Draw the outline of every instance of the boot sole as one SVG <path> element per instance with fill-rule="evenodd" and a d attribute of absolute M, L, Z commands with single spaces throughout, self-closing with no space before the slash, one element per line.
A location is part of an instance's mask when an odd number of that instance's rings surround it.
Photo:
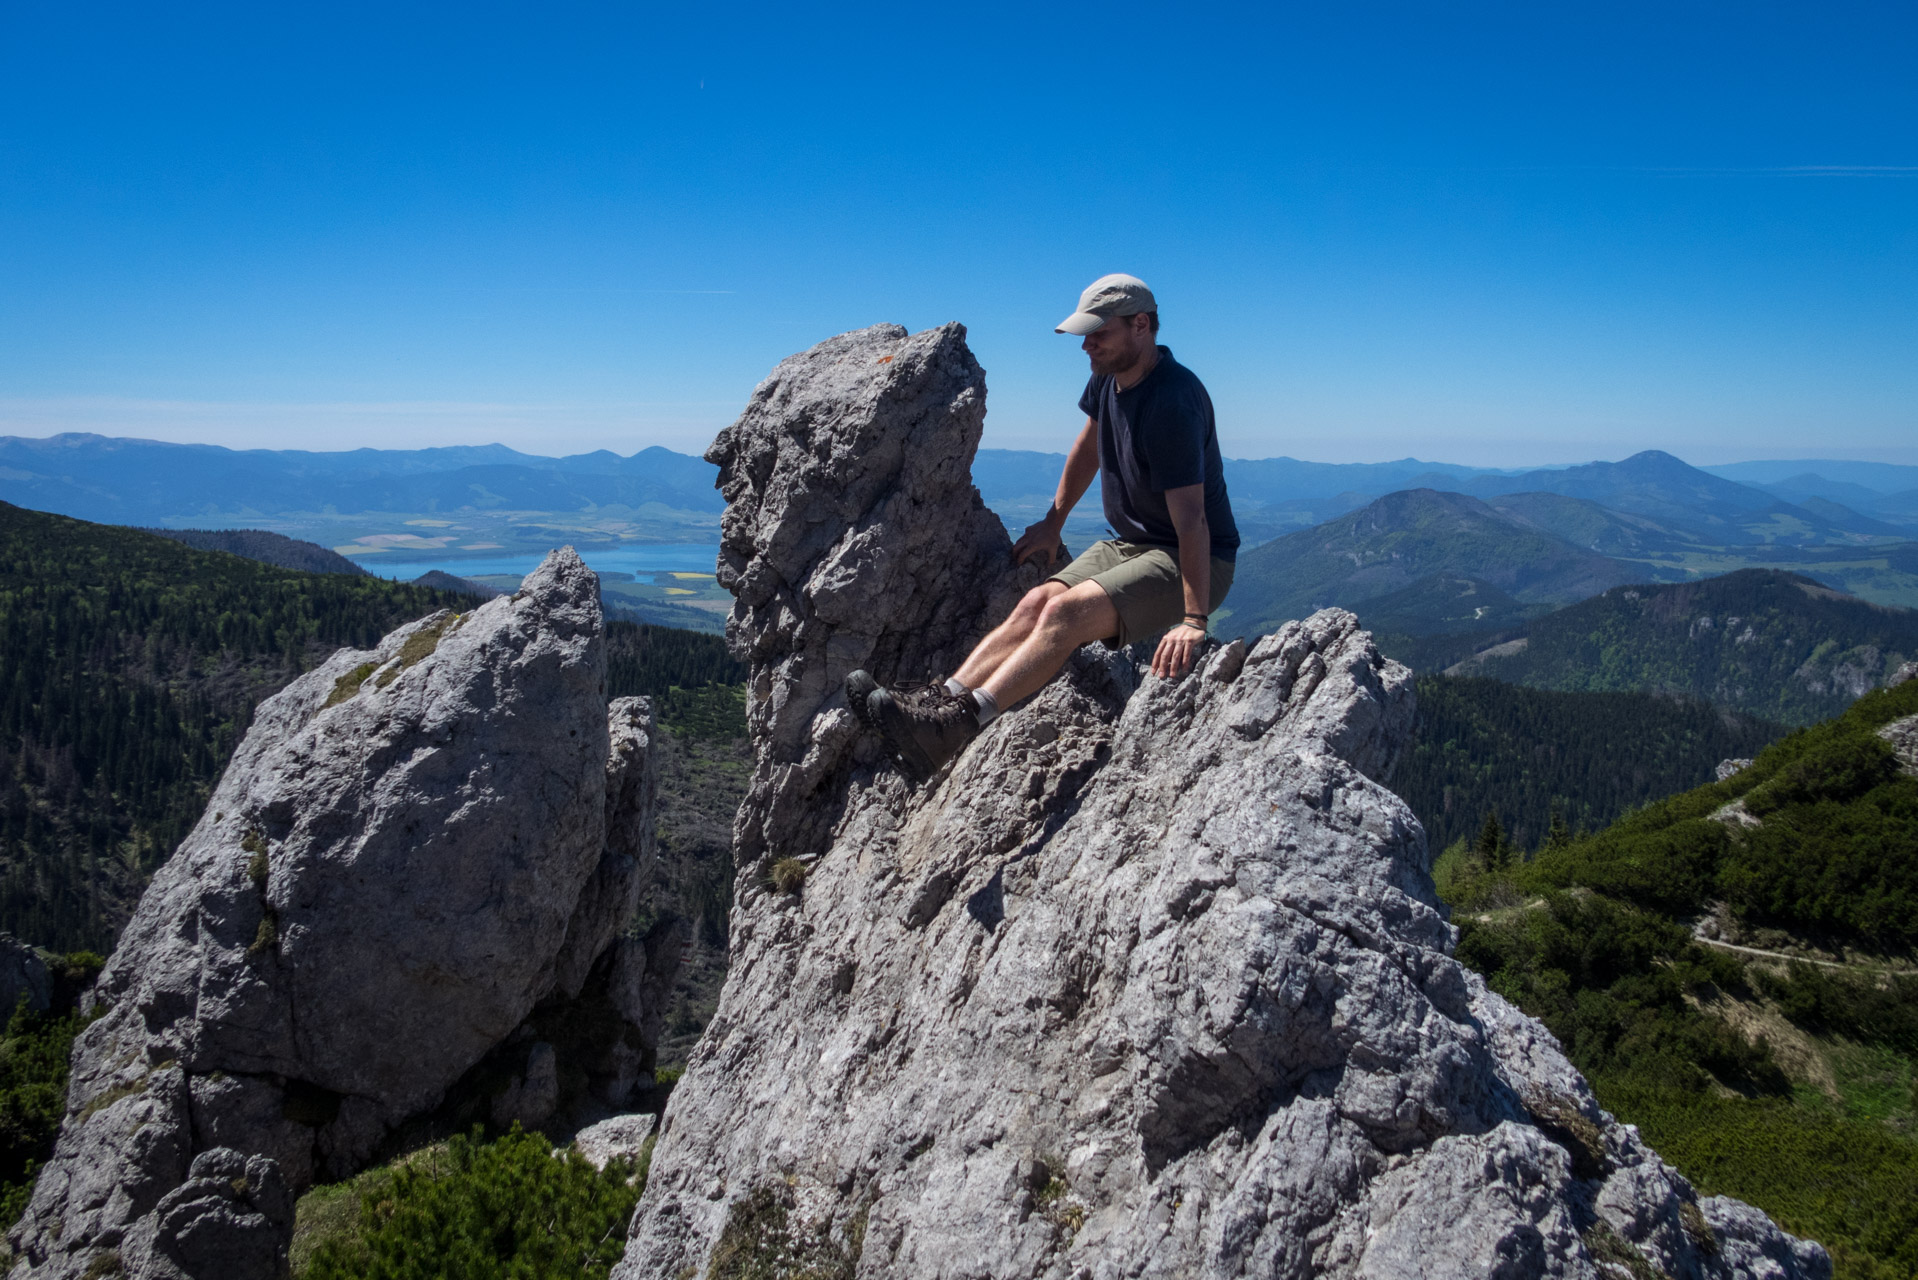
<path fill-rule="evenodd" d="M 868 703 L 871 694 L 879 689 L 879 685 L 870 674 L 862 670 L 849 673 L 845 683 L 846 705 L 865 732 L 877 736 L 884 736 L 881 727 L 872 716 Z"/>

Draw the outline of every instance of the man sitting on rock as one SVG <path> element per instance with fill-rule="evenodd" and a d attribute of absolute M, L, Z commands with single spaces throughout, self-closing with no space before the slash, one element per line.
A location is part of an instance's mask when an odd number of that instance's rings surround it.
<path fill-rule="evenodd" d="M 1053 504 L 1043 519 L 1027 528 L 1013 549 L 1017 564 L 1042 554 L 1048 567 L 1057 557 L 1066 518 L 1097 474 L 1112 539 L 1101 541 L 1028 593 L 944 684 L 907 691 L 883 689 L 863 670 L 847 677 L 848 703 L 868 726 L 884 735 L 909 773 L 928 779 L 1002 711 L 1052 680 L 1078 646 L 1098 639 L 1119 647 L 1164 631 L 1151 661 L 1154 675 L 1183 676 L 1206 639 L 1209 614 L 1221 605 L 1231 582 L 1239 539 L 1227 496 L 1211 401 L 1201 381 L 1155 341 L 1160 322 L 1153 292 L 1137 277 L 1112 273 L 1092 283 L 1056 332 L 1082 336 L 1092 373 L 1079 405 L 1087 419 L 1067 458 Z"/>

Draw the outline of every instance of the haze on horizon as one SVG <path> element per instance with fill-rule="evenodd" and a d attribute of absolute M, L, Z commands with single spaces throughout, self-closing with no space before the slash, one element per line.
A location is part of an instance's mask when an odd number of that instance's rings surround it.
<path fill-rule="evenodd" d="M 1074 429 L 1084 358 L 1051 328 L 1092 276 L 1129 269 L 1160 293 L 1167 343 L 1209 383 L 1229 456 L 1366 462 L 1407 456 L 1487 466 L 1559 465 L 1659 448 L 1704 465 L 1759 458 L 1843 457 L 1918 464 L 1918 12 L 1903 4 L 1615 6 L 1576 14 L 1510 4 L 1051 9 L 733 8 L 694 12 L 196 5 L 185 11 L 22 3 L 0 12 L 0 435 L 76 431 L 263 448 L 419 447 L 497 442 L 534 454 L 703 448 L 776 360 L 844 328 L 963 320 L 989 379 L 988 447 L 1062 450 Z"/>

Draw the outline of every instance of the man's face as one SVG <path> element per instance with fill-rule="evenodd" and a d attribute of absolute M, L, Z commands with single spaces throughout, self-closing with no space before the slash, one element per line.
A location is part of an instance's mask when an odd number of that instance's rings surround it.
<path fill-rule="evenodd" d="M 1082 348 L 1088 355 L 1093 373 L 1102 376 L 1119 376 L 1133 368 L 1154 345 L 1148 319 L 1144 314 L 1109 319 L 1105 325 L 1082 338 Z"/>

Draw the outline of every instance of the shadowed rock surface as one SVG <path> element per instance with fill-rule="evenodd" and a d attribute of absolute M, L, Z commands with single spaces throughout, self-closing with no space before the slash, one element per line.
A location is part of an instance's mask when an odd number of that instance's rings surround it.
<path fill-rule="evenodd" d="M 619 1276 L 856 1274 L 865 1277 L 1598 1276 L 1654 1266 L 1675 1277 L 1825 1277 L 1829 1260 L 1743 1204 L 1705 1199 L 1604 1112 L 1550 1036 L 1450 957 L 1455 937 L 1432 890 L 1424 832 L 1384 781 L 1411 736 L 1411 672 L 1382 658 L 1351 615 L 1334 609 L 1213 651 L 1182 681 L 1141 676 L 1126 656 L 1089 646 L 1037 697 L 1003 716 L 924 789 L 909 788 L 856 731 L 838 689 L 847 670 L 866 665 L 882 680 L 942 675 L 1030 581 L 966 480 L 984 409 L 982 377 L 956 325 L 911 336 L 890 325 L 843 335 L 781 364 L 713 447 L 728 501 L 721 578 L 737 595 L 728 638 L 750 663 L 756 774 L 738 819 L 731 966 L 718 1012 L 671 1099 Z M 771 862 L 791 856 L 808 867 L 796 893 L 771 887 Z"/>
<path fill-rule="evenodd" d="M 52 995 L 52 976 L 37 950 L 8 933 L 0 932 L 0 1009 L 9 1017 L 22 998 L 26 999 L 28 1009 L 44 1013 L 50 1006 Z"/>
<path fill-rule="evenodd" d="M 23 1256 L 16 1277 L 97 1275 L 116 1252 L 127 1275 L 249 1280 L 282 1272 L 293 1197 L 320 1176 L 340 1177 L 360 1169 L 399 1126 L 441 1104 L 450 1087 L 543 1007 L 577 996 L 633 909 L 644 862 L 653 855 L 651 722 L 643 699 L 607 704 L 597 580 L 569 548 L 551 555 L 517 592 L 463 616 L 442 612 L 393 632 L 373 651 L 343 651 L 263 704 L 197 827 L 155 877 L 95 989 L 109 1011 L 78 1040 L 63 1133 L 13 1239 Z M 516 1116 L 551 1107 L 553 1048 L 536 1041 L 520 1052 L 530 1065 L 507 1087 Z"/>

